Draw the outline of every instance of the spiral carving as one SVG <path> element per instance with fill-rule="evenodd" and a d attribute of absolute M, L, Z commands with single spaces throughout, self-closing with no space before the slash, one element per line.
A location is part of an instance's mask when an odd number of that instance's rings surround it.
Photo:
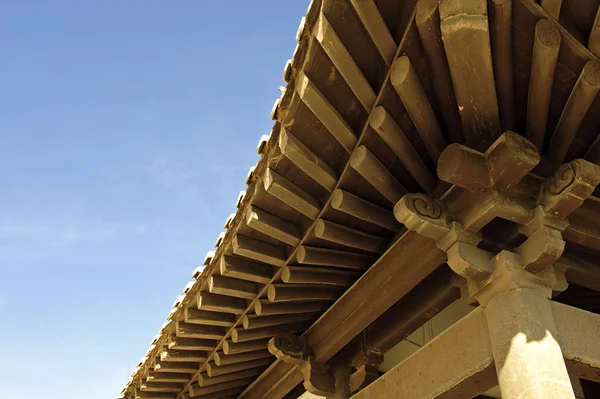
<path fill-rule="evenodd" d="M 305 359 L 308 352 L 308 346 L 305 340 L 302 339 L 293 334 L 280 333 L 275 336 L 270 343 L 270 347 L 275 351 L 280 353 L 274 353 L 278 358 L 282 356 L 298 359 Z"/>
<path fill-rule="evenodd" d="M 558 169 L 552 178 L 547 180 L 547 191 L 554 195 L 558 195 L 565 191 L 566 189 L 574 183 L 579 171 L 579 164 L 576 162 L 571 162 L 563 165 Z"/>
<path fill-rule="evenodd" d="M 441 205 L 436 201 L 430 197 L 423 194 L 408 194 L 406 200 L 406 204 L 409 209 L 419 215 L 426 218 L 435 219 L 441 219 L 443 212 Z"/>

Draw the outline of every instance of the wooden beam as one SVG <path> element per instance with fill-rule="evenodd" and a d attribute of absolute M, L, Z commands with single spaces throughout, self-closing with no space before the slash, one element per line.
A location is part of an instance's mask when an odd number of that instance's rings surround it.
<path fill-rule="evenodd" d="M 233 314 L 226 313 L 222 313 L 200 310 L 196 308 L 187 307 L 184 312 L 184 320 L 186 323 L 207 325 L 230 327 L 235 323 L 236 319 Z"/>
<path fill-rule="evenodd" d="M 402 185 L 368 149 L 363 144 L 357 148 L 352 155 L 349 162 L 351 167 L 355 170 L 385 198 L 392 203 L 396 203 L 407 191 Z"/>
<path fill-rule="evenodd" d="M 180 350 L 198 350 L 213 351 L 217 345 L 217 341 L 210 340 L 206 339 L 182 338 L 178 337 L 173 334 L 170 338 L 168 346 L 169 349 Z"/>
<path fill-rule="evenodd" d="M 270 357 L 274 356 L 266 349 L 261 350 L 230 355 L 226 355 L 222 352 L 215 353 L 214 357 L 214 361 L 217 366 L 223 366 L 231 364 L 241 363 Z"/>
<path fill-rule="evenodd" d="M 146 381 L 141 384 L 141 390 L 145 392 L 166 392 L 177 393 L 181 391 L 183 387 L 182 383 L 162 382 L 158 382 Z"/>
<path fill-rule="evenodd" d="M 575 248 L 567 246 L 566 250 L 562 257 L 555 263 L 555 269 L 559 270 L 565 273 L 566 280 L 569 284 L 573 284 L 597 291 L 600 291 L 600 266 L 598 266 L 594 255 L 590 254 L 582 253 L 584 251 L 575 251 Z"/>
<path fill-rule="evenodd" d="M 300 331 L 304 331 L 308 325 L 303 322 L 301 323 L 296 323 L 255 329 L 247 330 L 237 327 L 232 330 L 231 338 L 234 343 L 238 343 L 248 341 L 254 341 L 266 338 L 271 338 L 279 333 L 296 333 Z"/>
<path fill-rule="evenodd" d="M 562 5 L 562 0 L 540 0 L 540 4 L 557 22 L 559 19 L 560 13 Z"/>
<path fill-rule="evenodd" d="M 314 232 L 315 236 L 320 239 L 349 247 L 355 249 L 367 251 L 380 254 L 384 252 L 387 246 L 387 240 L 380 237 L 338 224 L 326 220 L 320 219 L 315 223 Z"/>
<path fill-rule="evenodd" d="M 233 239 L 232 244 L 234 254 L 261 262 L 280 267 L 284 264 L 287 257 L 284 248 L 271 244 L 246 236 L 236 234 Z"/>
<path fill-rule="evenodd" d="M 492 59 L 486 0 L 447 0 L 439 4 L 442 35 L 465 136 L 467 145 L 472 148 L 485 149 L 500 135 L 501 131 Z"/>
<path fill-rule="evenodd" d="M 595 17 L 594 23 L 589 37 L 588 43 L 588 47 L 591 52 L 598 57 L 600 54 L 600 6 Z"/>
<path fill-rule="evenodd" d="M 397 50 L 397 46 L 374 1 L 370 0 L 350 0 L 351 3 L 380 54 L 384 62 L 388 65 L 390 65 Z"/>
<path fill-rule="evenodd" d="M 227 296 L 253 300 L 258 294 L 258 289 L 256 283 L 223 276 L 214 275 L 209 278 L 209 292 L 215 294 L 225 295 Z"/>
<path fill-rule="evenodd" d="M 295 136 L 282 127 L 279 134 L 278 142 L 281 153 L 311 178 L 328 191 L 332 191 L 336 186 L 338 178 L 335 172 L 320 158 L 315 154 L 303 143 Z"/>
<path fill-rule="evenodd" d="M 290 181 L 271 169 L 267 169 L 263 181 L 265 190 L 271 195 L 275 197 L 297 211 L 312 219 L 316 218 L 320 212 L 321 208 L 320 202 L 314 197 Z"/>
<path fill-rule="evenodd" d="M 387 112 L 384 107 L 378 106 L 372 112 L 369 119 L 370 126 L 377 132 L 382 139 L 398 157 L 411 175 L 426 192 L 431 192 L 435 187 L 436 180 L 433 175 L 428 169 L 420 156 L 417 152 L 412 144 L 401 129 Z M 414 106 L 418 108 L 418 103 Z M 439 157 L 438 153 L 435 160 Z"/>
<path fill-rule="evenodd" d="M 296 255 L 298 263 L 308 265 L 325 266 L 338 267 L 357 270 L 366 270 L 372 265 L 376 258 L 368 255 L 344 251 L 313 247 L 303 245 L 298 248 Z"/>
<path fill-rule="evenodd" d="M 261 328 L 280 325 L 315 320 L 320 315 L 317 311 L 313 313 L 303 313 L 287 314 L 267 316 L 249 315 L 244 315 L 242 319 L 242 324 L 245 329 Z"/>
<path fill-rule="evenodd" d="M 343 290 L 336 287 L 319 285 L 293 284 L 271 284 L 267 290 L 268 301 L 275 302 L 299 301 L 314 300 L 336 300 L 343 292 Z"/>
<path fill-rule="evenodd" d="M 353 284 L 360 276 L 360 272 L 356 272 L 347 270 L 317 267 L 297 266 L 286 266 L 282 269 L 281 278 L 284 283 L 309 284 L 322 284 L 333 285 L 343 287 L 347 287 Z"/>
<path fill-rule="evenodd" d="M 241 388 L 233 388 L 222 391 L 216 392 L 210 394 L 204 395 L 201 396 L 201 399 L 235 399 L 239 394 L 243 392 L 243 387 L 239 387 Z M 189 395 L 186 395 L 184 399 L 188 399 L 193 397 L 188 394 Z"/>
<path fill-rule="evenodd" d="M 376 398 L 381 399 L 404 398 L 432 398 L 437 397 L 460 398 L 470 398 L 487 391 L 497 385 L 497 378 L 485 312 L 482 308 L 477 308 L 406 359 L 389 371 L 382 377 L 352 397 L 354 399 Z"/>
<path fill-rule="evenodd" d="M 137 399 L 175 399 L 176 395 L 175 393 L 157 392 L 147 392 L 136 390 L 133 396 Z"/>
<path fill-rule="evenodd" d="M 408 57 L 402 56 L 395 60 L 391 68 L 390 75 L 390 81 L 403 103 L 410 117 L 422 138 L 430 156 L 435 163 L 443 150 L 447 144 L 431 105 Z"/>
<path fill-rule="evenodd" d="M 221 275 L 242 280 L 250 281 L 261 284 L 267 284 L 273 276 L 273 267 L 265 264 L 231 256 L 225 255 L 219 259 L 220 271 Z"/>
<path fill-rule="evenodd" d="M 329 307 L 331 303 L 330 301 L 315 301 L 297 302 L 299 303 L 291 302 L 273 303 L 267 300 L 259 300 L 255 302 L 255 313 L 260 316 L 302 313 L 309 313 L 323 311 Z"/>
<path fill-rule="evenodd" d="M 299 230 L 297 226 L 280 218 L 273 214 L 252 205 L 248 207 L 246 215 L 246 223 L 249 227 L 284 243 L 294 246 L 298 244 L 301 238 Z"/>
<path fill-rule="evenodd" d="M 556 66 L 561 43 L 561 35 L 555 23 L 545 19 L 537 22 L 535 29 L 531 71 L 527 108 L 527 116 L 526 137 L 537 146 L 539 154 L 543 150 L 550 104 L 552 88 L 554 80 Z"/>
<path fill-rule="evenodd" d="M 441 21 L 438 8 L 439 0 L 422 0 L 417 2 L 416 7 L 416 15 L 415 19 L 423 48 L 428 60 L 429 70 L 434 89 L 440 106 L 440 110 L 445 122 L 448 138 L 453 142 L 462 143 L 464 140 L 461 121 L 458 113 L 458 109 L 451 76 L 445 51 L 440 28 Z"/>
<path fill-rule="evenodd" d="M 237 372 L 258 367 L 267 366 L 273 362 L 273 358 L 262 358 L 264 359 L 259 359 L 248 362 L 240 363 L 233 364 L 225 366 L 218 366 L 212 362 L 207 363 L 207 373 L 209 377 L 213 377 L 221 375 L 226 374 Z"/>
<path fill-rule="evenodd" d="M 338 70 L 365 110 L 369 111 L 375 102 L 376 94 L 351 56 L 332 27 L 324 14 L 320 13 L 319 18 L 314 33 L 315 37 Z"/>
<path fill-rule="evenodd" d="M 267 348 L 269 339 L 260 339 L 262 340 L 249 341 L 237 343 L 232 342 L 228 340 L 224 341 L 223 346 L 223 352 L 227 355 L 231 355 L 248 352 L 259 350 Z"/>
<path fill-rule="evenodd" d="M 260 375 L 264 371 L 265 367 L 257 367 L 233 373 L 225 374 L 218 376 L 213 377 L 209 377 L 207 373 L 201 373 L 198 377 L 198 384 L 202 387 L 229 382 L 230 381 L 238 380 L 243 378 L 254 377 Z"/>
<path fill-rule="evenodd" d="M 153 371 L 149 371 L 147 381 L 152 382 L 166 382 L 181 383 L 185 383 L 189 382 L 191 378 L 191 374 L 181 373 L 168 373 Z"/>
<path fill-rule="evenodd" d="M 389 210 L 374 204 L 342 189 L 336 189 L 332 194 L 330 198 L 330 205 L 332 208 L 361 220 L 392 231 L 397 231 L 401 226 L 393 216 L 393 212 Z"/>
<path fill-rule="evenodd" d="M 157 361 L 154 366 L 154 371 L 157 371 L 167 373 L 187 373 L 192 374 L 198 371 L 199 367 L 199 363 L 183 362 L 177 362 Z"/>
<path fill-rule="evenodd" d="M 191 362 L 203 362 L 207 360 L 207 352 L 203 351 L 193 351 L 181 350 L 165 349 L 160 355 L 161 362 L 162 361 Z"/>
<path fill-rule="evenodd" d="M 200 291 L 198 294 L 197 305 L 198 303 L 198 309 L 202 310 L 238 314 L 242 314 L 246 309 L 247 305 L 246 300 L 205 292 Z"/>
<path fill-rule="evenodd" d="M 354 132 L 339 113 L 327 99 L 323 95 L 308 77 L 301 71 L 296 78 L 296 90 L 299 94 L 300 98 L 339 143 L 348 153 L 351 153 L 356 143 L 357 139 Z"/>
<path fill-rule="evenodd" d="M 198 384 L 192 384 L 189 388 L 189 392 L 191 397 L 198 397 L 205 398 L 207 395 L 220 392 L 226 392 L 230 391 L 233 392 L 233 389 L 246 386 L 252 382 L 253 378 L 245 378 L 238 380 L 229 381 L 226 383 L 216 384 L 204 387 L 202 387 Z"/>
<path fill-rule="evenodd" d="M 600 90 L 600 64 L 596 61 L 588 61 L 585 65 L 565 105 L 548 147 L 548 158 L 556 164 L 562 164 L 567 152 L 584 118 Z"/>
<path fill-rule="evenodd" d="M 225 327 L 213 326 L 209 326 L 187 323 L 180 321 L 175 324 L 175 330 L 177 337 L 185 338 L 189 338 L 210 339 L 219 340 L 225 335 L 226 331 Z"/>

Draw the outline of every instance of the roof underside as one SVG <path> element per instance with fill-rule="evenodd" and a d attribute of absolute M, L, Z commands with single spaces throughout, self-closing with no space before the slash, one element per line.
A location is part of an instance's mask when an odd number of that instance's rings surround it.
<path fill-rule="evenodd" d="M 393 216 L 393 207 L 405 193 L 422 192 L 438 197 L 450 187 L 437 178 L 436 163 L 442 149 L 456 141 L 483 151 L 503 132 L 511 129 L 536 143 L 543 158 L 533 173 L 532 182 L 552 175 L 560 164 L 578 158 L 600 163 L 600 102 L 596 96 L 600 85 L 600 64 L 591 49 L 600 48 L 600 36 L 593 27 L 600 0 L 564 0 L 560 14 L 531 0 L 493 0 L 493 10 L 486 10 L 486 0 L 445 0 L 439 10 L 437 0 L 410 1 L 386 0 L 313 0 L 298 30 L 298 44 L 283 73 L 287 85 L 271 114 L 275 122 L 271 134 L 259 143 L 260 160 L 247 177 L 247 190 L 238 198 L 236 214 L 226 221 L 226 233 L 218 237 L 216 252 L 208 255 L 203 269 L 179 296 L 165 324 L 121 393 L 122 398 L 280 398 L 300 381 L 295 376 L 283 382 L 290 369 L 281 365 L 267 350 L 267 341 L 278 332 L 311 333 L 311 345 L 329 339 L 318 360 L 326 361 L 395 302 L 373 305 L 373 319 L 360 320 L 338 339 L 330 339 L 332 331 L 343 324 L 344 316 L 323 315 L 371 266 L 393 256 L 402 258 L 404 250 L 393 245 L 406 230 Z M 529 93 L 532 68 L 542 74 L 544 68 L 532 61 L 537 22 L 547 18 L 549 26 L 539 25 L 537 46 L 543 46 L 546 58 L 558 53 L 555 74 L 550 73 L 550 98 L 546 124 L 543 85 Z M 588 101 L 568 102 L 578 80 L 586 80 Z M 580 216 L 592 220 L 600 215 L 600 201 L 590 198 Z M 462 14 L 468 14 L 472 24 L 461 38 Z M 533 105 L 541 118 L 532 121 L 527 112 Z M 598 249 L 595 242 L 587 242 L 588 251 Z"/>

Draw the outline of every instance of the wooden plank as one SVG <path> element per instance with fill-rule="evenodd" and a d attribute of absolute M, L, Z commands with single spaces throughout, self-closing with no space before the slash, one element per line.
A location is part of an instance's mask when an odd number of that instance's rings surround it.
<path fill-rule="evenodd" d="M 225 374 L 218 376 L 213 377 L 209 377 L 207 373 L 201 373 L 198 378 L 198 384 L 203 387 L 227 382 L 237 380 L 244 378 L 253 377 L 260 375 L 264 371 L 265 367 L 257 367 L 233 373 Z"/>
<path fill-rule="evenodd" d="M 245 259 L 238 258 L 231 256 L 225 255 L 220 258 L 220 274 L 226 276 L 242 280 L 250 281 L 261 284 L 267 284 L 273 276 L 273 267 L 262 263 L 255 262 Z"/>
<path fill-rule="evenodd" d="M 249 315 L 244 315 L 242 320 L 243 328 L 248 329 L 261 328 L 286 324 L 315 320 L 319 315 L 318 311 L 313 313 L 308 313 L 286 314 L 269 316 Z"/>
<path fill-rule="evenodd" d="M 439 4 L 439 9 L 441 21 L 441 31 L 463 127 L 467 145 L 472 148 L 479 149 L 485 149 L 494 142 L 496 138 L 500 136 L 501 131 L 492 60 L 486 0 L 447 0 Z"/>
<path fill-rule="evenodd" d="M 363 250 L 379 254 L 384 252 L 387 247 L 387 240 L 377 236 L 354 229 L 332 222 L 320 219 L 315 224 L 314 231 L 315 237 L 327 241 L 346 246 L 354 249 Z"/>
<path fill-rule="evenodd" d="M 218 352 L 214 354 L 214 361 L 217 366 L 223 366 L 231 364 L 241 363 L 255 360 L 260 359 L 269 358 L 273 356 L 267 349 L 263 349 L 255 351 L 242 353 L 238 354 L 226 355 L 222 352 Z"/>
<path fill-rule="evenodd" d="M 350 2 L 356 11 L 358 15 L 386 64 L 390 65 L 397 49 L 397 46 L 382 17 L 374 1 L 372 0 L 350 0 Z"/>
<path fill-rule="evenodd" d="M 196 308 L 189 307 L 184 310 L 184 319 L 185 323 L 208 325 L 228 327 L 232 326 L 236 320 L 235 316 L 232 314 L 215 312 L 200 310 Z"/>
<path fill-rule="evenodd" d="M 226 331 L 224 327 L 214 326 L 209 326 L 187 323 L 180 321 L 175 324 L 175 330 L 177 337 L 186 338 L 212 339 L 216 340 L 220 340 L 225 335 Z"/>
<path fill-rule="evenodd" d="M 390 71 L 390 82 L 396 91 L 424 142 L 429 154 L 435 163 L 443 150 L 447 144 L 440 127 L 433 109 L 408 57 L 402 56 L 395 60 Z"/>
<path fill-rule="evenodd" d="M 347 270 L 328 268 L 300 266 L 286 266 L 282 269 L 281 278 L 284 283 L 321 284 L 334 285 L 336 286 L 347 287 L 353 284 L 360 275 L 360 272 L 356 272 Z"/>
<path fill-rule="evenodd" d="M 311 300 L 336 300 L 343 292 L 343 290 L 328 286 L 297 284 L 273 284 L 268 287 L 267 294 L 269 301 L 274 302 L 304 301 Z"/>
<path fill-rule="evenodd" d="M 336 186 L 338 178 L 335 172 L 320 158 L 315 154 L 303 143 L 295 136 L 282 127 L 279 134 L 278 142 L 281 153 L 311 178 L 328 191 L 332 191 Z"/>
<path fill-rule="evenodd" d="M 236 343 L 229 340 L 224 341 L 223 346 L 223 352 L 227 355 L 231 355 L 248 352 L 259 350 L 267 348 L 269 339 L 259 339 L 259 340 Z"/>
<path fill-rule="evenodd" d="M 489 20 L 496 85 L 502 131 L 515 130 L 516 126 L 514 103 L 515 103 L 514 84 L 514 71 L 512 53 L 512 0 L 493 0 L 489 2 L 490 8 L 490 20 Z"/>
<path fill-rule="evenodd" d="M 206 292 L 199 292 L 197 301 L 198 305 L 198 309 L 202 310 L 238 314 L 242 314 L 246 309 L 247 304 L 245 300 Z"/>
<path fill-rule="evenodd" d="M 246 236 L 236 234 L 232 241 L 233 253 L 237 255 L 265 263 L 280 267 L 285 263 L 287 257 L 285 250 L 281 247 L 271 244 Z"/>
<path fill-rule="evenodd" d="M 275 315 L 285 314 L 318 312 L 326 310 L 331 305 L 331 301 L 309 301 L 296 303 L 292 302 L 273 303 L 267 300 L 259 300 L 255 302 L 255 313 L 260 316 Z"/>
<path fill-rule="evenodd" d="M 342 189 L 336 189 L 332 194 L 330 198 L 330 205 L 332 208 L 366 222 L 382 227 L 391 231 L 397 231 L 401 226 L 393 216 L 392 212 L 384 208 L 374 204 Z"/>
<path fill-rule="evenodd" d="M 330 24 L 325 15 L 321 12 L 314 33 L 315 37 L 325 51 L 344 79 L 364 108 L 368 111 L 372 108 L 376 98 L 376 94 L 351 56 Z"/>
<path fill-rule="evenodd" d="M 312 219 L 317 217 L 321 209 L 321 205 L 317 199 L 290 181 L 273 170 L 268 168 L 265 173 L 263 180 L 265 190 L 271 195 L 277 198 L 299 212 Z"/>
<path fill-rule="evenodd" d="M 233 278 L 221 276 L 211 276 L 208 283 L 209 287 L 209 292 L 211 293 L 252 300 L 258 295 L 258 288 L 256 283 L 240 280 Z"/>
<path fill-rule="evenodd" d="M 389 201 L 394 204 L 408 191 L 402 185 L 381 163 L 364 145 L 360 145 L 352 155 L 349 162 L 351 167 L 355 170 L 384 197 Z"/>
<path fill-rule="evenodd" d="M 357 270 L 367 270 L 376 259 L 375 257 L 363 254 L 344 251 L 306 246 L 302 245 L 297 250 L 296 255 L 298 263 L 302 264 L 311 265 L 338 267 Z"/>
<path fill-rule="evenodd" d="M 370 125 L 378 134 L 400 160 L 412 176 L 423 189 L 427 192 L 433 191 L 436 181 L 434 176 L 428 169 L 423 160 L 404 133 L 385 109 L 384 107 L 378 106 L 371 114 L 369 120 Z M 437 160 L 439 154 L 435 159 Z"/>
<path fill-rule="evenodd" d="M 548 20 L 540 20 L 535 26 L 534 42 L 528 99 L 526 137 L 537 146 L 539 154 L 543 150 L 552 89 L 561 41 L 560 33 L 555 23 Z"/>
<path fill-rule="evenodd" d="M 304 73 L 300 71 L 296 80 L 296 89 L 301 99 L 340 144 L 349 154 L 353 150 L 357 140 L 353 130 L 333 106 L 323 95 Z"/>

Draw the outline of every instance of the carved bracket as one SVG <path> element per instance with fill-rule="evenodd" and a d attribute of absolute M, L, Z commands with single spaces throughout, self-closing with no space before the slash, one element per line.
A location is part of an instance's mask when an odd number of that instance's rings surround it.
<path fill-rule="evenodd" d="M 394 207 L 394 214 L 397 220 L 404 224 L 409 230 L 414 231 L 421 235 L 437 240 L 443 237 L 450 229 L 451 218 L 446 211 L 442 202 L 423 194 L 405 194 Z"/>

